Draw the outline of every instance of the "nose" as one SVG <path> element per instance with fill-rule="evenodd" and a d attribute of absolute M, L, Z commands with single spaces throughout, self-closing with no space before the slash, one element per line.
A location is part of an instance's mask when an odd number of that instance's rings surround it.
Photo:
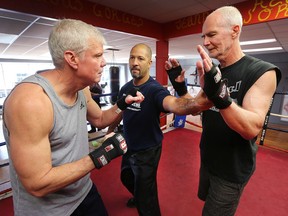
<path fill-rule="evenodd" d="M 134 66 L 137 65 L 138 65 L 138 63 L 137 58 L 132 58 L 134 59 L 130 59 L 130 64 Z"/>
<path fill-rule="evenodd" d="M 208 37 L 203 37 L 204 41 L 203 39 L 203 46 L 207 47 L 210 43 L 210 41 Z"/>
<path fill-rule="evenodd" d="M 106 66 L 106 61 L 104 57 L 103 58 L 101 62 L 101 66 L 104 67 Z"/>

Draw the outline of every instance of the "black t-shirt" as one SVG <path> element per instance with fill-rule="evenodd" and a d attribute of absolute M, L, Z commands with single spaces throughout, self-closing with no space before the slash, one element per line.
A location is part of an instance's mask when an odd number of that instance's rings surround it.
<path fill-rule="evenodd" d="M 143 102 L 139 103 L 134 103 L 129 106 L 123 113 L 123 127 L 125 139 L 128 147 L 128 151 L 133 151 L 133 152 L 142 150 L 159 145 L 160 145 L 163 139 L 163 135 L 162 131 L 160 127 L 160 113 L 165 111 L 163 107 L 163 101 L 166 96 L 170 95 L 170 92 L 161 85 L 155 80 L 151 76 L 148 81 L 140 86 L 135 87 L 143 94 L 145 98 Z M 132 88 L 134 87 L 132 80 L 123 86 L 119 92 L 119 96 L 121 97 Z"/>
<path fill-rule="evenodd" d="M 257 147 L 255 143 L 257 137 L 251 140 L 246 140 L 243 138 L 236 132 L 228 127 L 218 110 L 214 107 L 203 113 L 203 130 L 200 144 L 201 154 L 201 159 L 204 164 L 209 170 L 213 174 L 232 182 L 241 183 L 245 182 L 252 174 L 255 168 L 255 164 Z M 246 55 L 237 62 L 225 68 L 221 68 L 222 77 L 228 79 L 228 86 L 231 98 L 240 106 L 242 106 L 244 96 L 254 83 L 267 71 L 275 69 L 277 73 L 277 83 L 279 83 L 281 76 L 280 70 L 274 65 Z"/>

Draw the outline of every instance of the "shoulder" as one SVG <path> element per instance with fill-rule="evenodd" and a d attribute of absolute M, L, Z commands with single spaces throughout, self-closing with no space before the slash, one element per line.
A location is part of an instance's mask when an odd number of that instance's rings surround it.
<path fill-rule="evenodd" d="M 262 60 L 255 57 L 254 57 L 247 55 L 245 57 L 246 64 L 247 64 L 251 67 L 253 67 L 253 69 L 266 71 L 275 69 L 276 67 L 277 69 L 277 66 L 273 64 Z"/>
<path fill-rule="evenodd" d="M 162 100 L 167 96 L 170 95 L 170 92 L 162 85 L 156 80 L 152 79 L 153 80 L 149 83 L 148 87 L 150 91 L 151 91 L 154 96 L 155 97 Z"/>
<path fill-rule="evenodd" d="M 47 127 L 51 126 L 52 121 L 53 117 L 53 110 L 52 103 L 50 99 L 46 94 L 42 88 L 42 87 L 36 84 L 30 83 L 21 83 L 13 89 L 13 90 L 7 98 L 4 104 L 4 109 L 5 121 L 11 122 L 24 125 L 25 122 L 42 122 L 42 121 L 47 123 Z"/>
<path fill-rule="evenodd" d="M 6 103 L 5 101 L 5 106 L 11 105 L 20 110 L 26 111 L 30 111 L 34 109 L 39 109 L 41 108 L 43 112 L 46 109 L 47 105 L 51 105 L 51 102 L 49 98 L 40 85 L 32 83 L 21 83 L 13 89 L 13 90 L 7 98 Z"/>
<path fill-rule="evenodd" d="M 260 76 L 269 71 L 275 71 L 275 74 L 277 79 L 277 83 L 279 83 L 281 78 L 281 72 L 279 68 L 275 65 L 269 62 L 264 61 L 255 57 L 254 57 L 247 55 L 246 56 L 247 62 L 249 62 L 249 66 L 251 69 L 251 71 L 255 71 L 256 74 L 260 74 L 258 75 Z"/>
<path fill-rule="evenodd" d="M 162 85 L 156 80 L 151 77 L 150 78 L 147 83 L 148 84 L 150 88 L 161 89 L 166 89 L 162 86 L 164 85 Z"/>
<path fill-rule="evenodd" d="M 133 86 L 133 80 L 131 80 L 129 81 L 122 86 L 120 90 L 122 92 L 126 92 L 127 89 L 131 89 Z"/>

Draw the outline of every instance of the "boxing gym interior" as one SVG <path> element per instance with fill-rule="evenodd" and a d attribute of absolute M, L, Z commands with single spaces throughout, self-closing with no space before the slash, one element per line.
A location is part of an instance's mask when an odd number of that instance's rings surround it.
<path fill-rule="evenodd" d="M 203 42 L 201 35 L 201 27 L 207 14 L 219 7 L 232 4 L 242 12 L 244 22 L 240 40 L 244 53 L 272 63 L 281 69 L 282 79 L 278 85 L 261 131 L 256 142 L 259 148 L 257 154 L 256 170 L 245 189 L 236 212 L 236 216 L 286 216 L 288 211 L 288 108 L 288 3 L 284 0 L 275 1 L 271 0 L 201 0 L 157 0 L 134 1 L 100 0 L 67 1 L 37 0 L 0 0 L 0 97 L 1 115 L 0 120 L 2 129 L 2 108 L 4 101 L 14 86 L 26 77 L 44 68 L 54 68 L 49 52 L 47 43 L 50 32 L 57 19 L 66 18 L 79 19 L 98 27 L 107 41 L 104 54 L 107 64 L 104 69 L 100 84 L 102 91 L 100 98 L 101 109 L 107 109 L 115 102 L 119 88 L 131 79 L 128 62 L 130 48 L 138 43 L 145 43 L 151 47 L 154 56 L 150 74 L 174 95 L 174 92 L 163 65 L 168 57 L 178 59 L 182 67 L 187 71 L 185 75 L 188 91 L 192 96 L 196 96 L 200 89 L 199 77 L 195 69 L 199 56 L 195 47 Z M 200 216 L 204 204 L 197 196 L 200 160 L 199 146 L 202 130 L 201 115 L 178 116 L 172 113 L 163 113 L 160 117 L 160 126 L 164 136 L 162 154 L 157 175 L 160 207 L 163 216 Z M 126 202 L 130 196 L 128 192 L 121 184 L 119 175 L 121 159 L 117 158 L 100 170 L 91 171 L 91 177 L 101 194 L 110 216 L 138 216 L 136 208 L 126 208 Z M 13 216 L 13 191 L 11 187 L 9 173 L 9 157 L 1 128 L 0 137 L 0 216 Z M 106 133 L 107 128 L 91 132 L 91 126 L 87 121 L 87 135 L 89 139 L 89 149 L 94 150 Z"/>

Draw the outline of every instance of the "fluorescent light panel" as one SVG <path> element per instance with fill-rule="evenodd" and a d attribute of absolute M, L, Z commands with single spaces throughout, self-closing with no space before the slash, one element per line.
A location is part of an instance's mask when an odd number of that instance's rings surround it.
<path fill-rule="evenodd" d="M 258 44 L 269 43 L 276 42 L 276 39 L 275 38 L 271 38 L 271 39 L 254 40 L 248 41 L 244 41 L 240 42 L 240 45 L 249 45 Z"/>
<path fill-rule="evenodd" d="M 281 50 L 284 48 L 280 47 L 272 47 L 270 48 L 264 48 L 252 49 L 248 49 L 242 51 L 244 52 L 259 52 L 270 51 Z"/>
<path fill-rule="evenodd" d="M 114 47 L 109 45 L 105 45 L 103 46 L 104 50 L 115 48 Z"/>
<path fill-rule="evenodd" d="M 244 41 L 240 42 L 240 45 L 244 45 L 242 46 L 248 45 L 263 44 L 268 43 L 272 43 L 278 41 L 274 38 L 270 38 L 272 39 L 264 39 L 258 40 Z M 244 49 L 243 52 L 261 52 L 270 51 L 281 50 L 284 48 L 280 47 L 271 47 L 267 48 L 262 48 L 248 49 Z"/>
<path fill-rule="evenodd" d="M 12 42 L 19 36 L 17 35 L 10 34 L 0 33 L 0 43 L 6 44 L 10 44 Z"/>

